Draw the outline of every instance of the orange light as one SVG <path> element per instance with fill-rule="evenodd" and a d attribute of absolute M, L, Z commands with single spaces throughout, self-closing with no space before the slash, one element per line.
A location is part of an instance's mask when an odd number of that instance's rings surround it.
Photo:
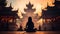
<path fill-rule="evenodd" d="M 28 4 L 29 2 L 34 5 L 32 8 L 33 10 L 35 7 L 36 11 L 35 10 L 34 14 L 38 14 L 38 17 L 41 17 L 42 15 L 42 10 L 48 10 L 46 9 L 48 6 L 53 7 L 54 5 L 55 0 L 6 0 L 7 2 L 6 8 L 7 7 L 9 7 L 11 3 L 12 9 L 13 7 L 12 11 L 17 10 L 18 10 L 18 13 L 17 13 L 20 18 L 23 18 L 23 15 L 21 14 L 26 14 L 26 11 L 25 13 L 24 8 L 28 8 L 26 6 L 26 4 Z M 38 25 L 41 25 L 42 27 L 42 25 L 45 20 L 41 18 L 42 19 L 40 19 L 36 22 L 40 24 Z M 23 25 L 25 28 L 26 23 L 22 23 L 25 25 Z M 48 19 L 48 21 L 49 21 L 49 20 Z"/>

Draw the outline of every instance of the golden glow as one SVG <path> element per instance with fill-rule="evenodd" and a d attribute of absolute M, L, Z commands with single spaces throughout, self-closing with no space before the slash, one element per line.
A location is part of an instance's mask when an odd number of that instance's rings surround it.
<path fill-rule="evenodd" d="M 24 13 L 24 8 L 28 8 L 26 6 L 26 3 L 27 5 L 30 1 L 32 5 L 33 3 L 34 7 L 32 8 L 36 8 L 36 12 L 35 10 L 34 14 L 38 14 L 38 16 L 41 16 L 42 14 L 42 10 L 43 10 L 48 6 L 54 6 L 54 4 L 52 4 L 56 1 L 54 0 L 6 0 L 7 2 L 6 8 L 7 7 L 11 6 L 10 5 L 10 3 L 13 8 L 12 10 L 15 11 L 13 10 L 18 10 L 18 16 L 19 14 L 20 18 L 23 18 L 22 13 L 25 14 L 27 13 L 25 11 Z"/>
<path fill-rule="evenodd" d="M 42 26 L 44 21 L 46 20 L 44 19 L 40 18 L 42 19 L 40 19 L 36 22 Z"/>
<path fill-rule="evenodd" d="M 6 7 L 9 7 L 11 3 L 12 9 L 13 7 L 12 11 L 18 10 L 18 14 L 20 18 L 23 18 L 22 14 L 26 14 L 26 12 L 24 12 L 24 8 L 26 8 L 26 4 L 28 3 L 28 0 L 6 0 L 7 4 Z"/>
<path fill-rule="evenodd" d="M 12 9 L 13 7 L 12 11 L 18 10 L 18 16 L 21 18 L 23 18 L 23 15 L 21 14 L 27 14 L 24 10 L 24 8 L 28 8 L 26 6 L 26 4 L 28 4 L 29 2 L 34 5 L 32 8 L 33 10 L 35 7 L 36 11 L 35 10 L 34 14 L 38 14 L 38 17 L 41 17 L 42 15 L 42 10 L 48 10 L 46 9 L 47 7 L 48 6 L 53 7 L 54 5 L 55 0 L 6 0 L 7 4 L 6 7 L 9 7 L 11 3 Z M 37 23 L 42 26 L 42 25 L 45 20 L 41 18 L 41 19 L 38 20 Z M 26 24 L 25 22 L 23 26 L 26 27 L 24 25 Z M 49 21 L 49 20 L 48 19 L 48 21 Z"/>
<path fill-rule="evenodd" d="M 42 14 L 42 10 L 46 10 L 47 6 L 51 6 L 51 7 L 55 5 L 53 3 L 56 1 L 54 0 L 30 0 L 31 4 L 35 5 L 32 7 L 37 9 L 36 10 L 34 13 L 34 14 L 38 14 L 38 16 L 41 16 Z"/>

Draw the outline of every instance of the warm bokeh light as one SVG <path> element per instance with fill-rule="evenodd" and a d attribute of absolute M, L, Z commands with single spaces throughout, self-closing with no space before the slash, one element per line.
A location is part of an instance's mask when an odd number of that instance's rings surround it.
<path fill-rule="evenodd" d="M 35 10 L 34 14 L 38 14 L 38 17 L 41 17 L 42 15 L 42 10 L 48 10 L 46 9 L 48 6 L 53 7 L 54 5 L 55 0 L 6 0 L 7 4 L 6 7 L 9 7 L 11 5 L 13 9 L 11 10 L 13 11 L 18 10 L 18 16 L 21 18 L 23 18 L 23 15 L 21 14 L 26 14 L 26 11 L 25 13 L 24 8 L 28 8 L 26 6 L 26 4 L 28 4 L 29 2 L 34 5 L 32 8 L 33 10 L 35 7 L 36 11 Z M 40 23 L 38 24 L 42 26 L 44 19 L 40 18 L 42 19 L 40 19 L 36 22 L 38 23 Z M 49 21 L 49 20 L 48 19 L 48 21 Z"/>
<path fill-rule="evenodd" d="M 28 0 L 6 0 L 7 4 L 6 7 L 9 7 L 11 3 L 12 9 L 13 7 L 12 11 L 18 10 L 18 14 L 20 18 L 23 18 L 22 14 L 26 14 L 26 12 L 24 12 L 24 8 L 26 8 L 26 4 L 28 4 Z"/>
<path fill-rule="evenodd" d="M 6 0 L 7 4 L 6 7 L 9 7 L 10 5 L 10 3 L 13 8 L 12 10 L 18 10 L 18 14 L 22 19 L 23 17 L 22 16 L 22 12 L 24 14 L 27 12 L 24 12 L 24 8 L 28 8 L 26 6 L 26 4 L 30 3 L 29 2 L 35 6 L 32 7 L 37 9 L 36 10 L 34 13 L 35 15 L 37 12 L 38 16 L 41 16 L 42 12 L 42 9 L 44 9 L 48 6 L 54 6 L 54 4 L 52 4 L 56 1 L 54 0 Z"/>
<path fill-rule="evenodd" d="M 38 16 L 41 16 L 42 14 L 42 10 L 44 10 L 48 7 L 46 6 L 52 6 L 50 7 L 54 6 L 54 4 L 55 0 L 30 0 L 30 2 L 34 5 L 33 8 L 36 8 L 36 12 L 35 10 L 34 14 L 38 14 Z"/>

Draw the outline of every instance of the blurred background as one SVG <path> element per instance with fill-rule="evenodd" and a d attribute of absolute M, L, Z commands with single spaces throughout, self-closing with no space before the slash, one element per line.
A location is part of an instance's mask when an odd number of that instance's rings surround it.
<path fill-rule="evenodd" d="M 9 6 L 7 6 L 7 2 L 6 1 L 8 1 L 8 0 L 0 0 L 0 31 L 26 31 L 26 25 L 28 21 L 28 19 L 30 17 L 32 18 L 32 21 L 34 23 L 34 28 L 33 29 L 35 29 L 36 31 L 60 31 L 60 0 L 54 0 L 53 3 L 52 3 L 53 5 L 50 4 L 49 6 L 47 5 L 47 7 L 44 7 L 41 9 L 41 6 L 43 6 L 43 5 L 40 5 L 38 4 L 38 5 L 36 5 L 37 7 L 34 8 L 32 9 L 33 6 L 36 6 L 32 3 L 31 2 L 28 2 L 28 3 L 22 6 L 23 3 L 20 4 L 18 4 L 20 6 L 19 8 L 17 6 L 15 6 L 16 4 L 14 5 L 11 3 L 9 4 Z M 11 1 L 14 2 L 16 0 L 12 1 L 12 0 L 9 0 L 9 3 Z M 48 0 L 46 0 L 47 2 Z M 26 8 L 24 8 L 26 6 Z M 38 9 L 38 7 L 40 8 Z M 34 12 L 36 12 L 36 14 Z M 52 1 L 52 0 L 49 1 Z M 56 1 L 54 2 L 54 1 Z M 25 12 L 27 12 L 25 13 Z M 37 1 L 38 2 L 38 1 Z M 36 3 L 36 2 L 35 3 Z M 43 3 L 44 4 L 44 3 Z M 47 3 L 48 4 L 48 3 Z M 13 5 L 13 6 L 12 5 Z M 21 6 L 20 6 L 21 5 Z M 45 6 L 45 5 L 44 5 Z M 50 6 L 51 5 L 51 6 Z M 7 7 L 6 6 L 7 6 Z M 15 7 L 14 6 L 15 6 Z M 22 6 L 22 7 L 21 6 Z M 23 7 L 24 6 L 24 7 Z M 51 6 L 52 6 L 52 7 Z M 20 7 L 21 7 L 21 8 Z M 22 7 L 23 7 L 23 8 Z M 20 11 L 21 10 L 21 11 Z M 40 12 L 39 12 L 40 11 Z"/>

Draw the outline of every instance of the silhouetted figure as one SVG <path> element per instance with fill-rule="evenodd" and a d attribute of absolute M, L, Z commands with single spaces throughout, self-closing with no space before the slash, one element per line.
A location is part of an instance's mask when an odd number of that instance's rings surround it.
<path fill-rule="evenodd" d="M 26 25 L 26 31 L 29 32 L 35 32 L 34 28 L 34 24 L 33 24 L 31 16 L 30 18 L 29 16 L 28 21 Z"/>

